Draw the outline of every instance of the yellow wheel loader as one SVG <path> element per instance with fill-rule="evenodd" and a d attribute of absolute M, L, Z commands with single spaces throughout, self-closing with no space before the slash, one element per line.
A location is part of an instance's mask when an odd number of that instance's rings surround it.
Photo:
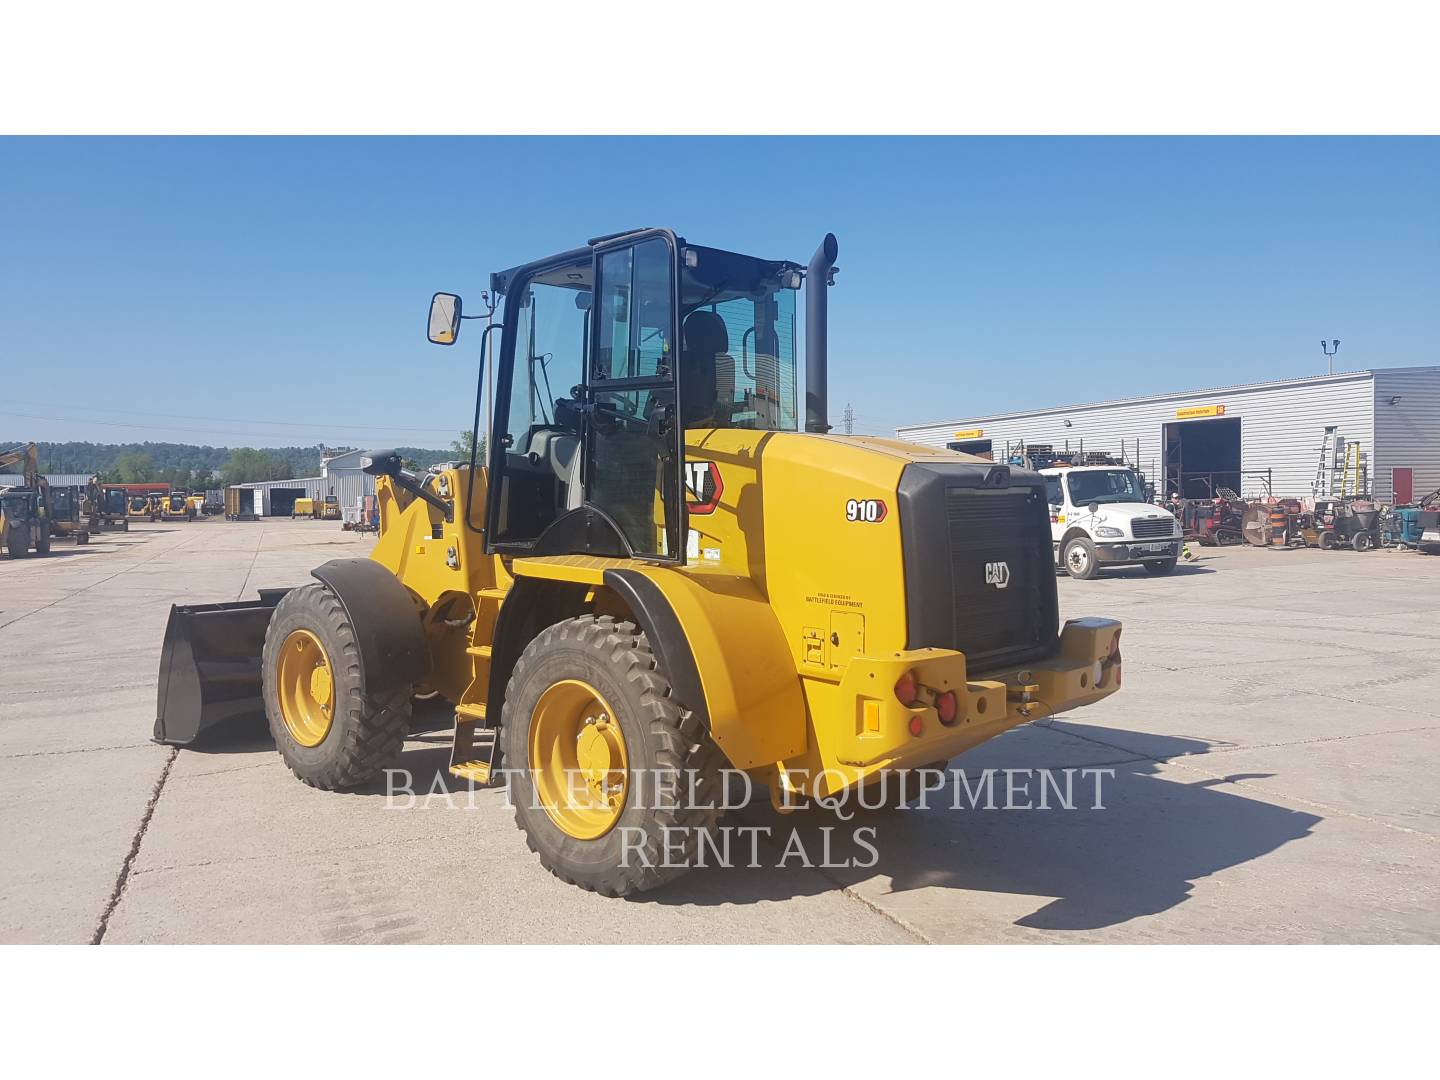
<path fill-rule="evenodd" d="M 496 384 L 487 458 L 421 478 L 404 470 L 395 452 L 371 451 L 363 468 L 376 477 L 381 530 L 370 558 L 335 560 L 313 570 L 314 583 L 247 601 L 173 608 L 162 653 L 156 739 L 185 746 L 229 721 L 264 716 L 284 761 L 303 782 L 331 790 L 369 784 L 401 761 L 414 696 L 441 693 L 455 708 L 450 772 L 479 784 L 506 779 L 519 826 L 542 863 L 563 880 L 612 896 L 660 885 L 683 872 L 721 816 L 722 769 L 740 770 L 767 787 L 776 806 L 849 792 L 952 757 L 1017 725 L 1101 700 L 1121 685 L 1120 623 L 1102 618 L 1059 621 L 1045 484 L 1035 472 L 891 440 L 830 435 L 826 418 L 827 302 L 838 246 L 829 235 L 806 267 L 694 245 L 665 229 L 648 229 L 596 238 L 582 247 L 491 275 L 486 314 L 466 315 L 458 295 L 432 297 L 429 340 L 453 345 L 465 319 L 483 318 L 481 384 L 487 350 Z M 797 397 L 796 292 L 806 287 L 807 345 L 803 421 Z"/>

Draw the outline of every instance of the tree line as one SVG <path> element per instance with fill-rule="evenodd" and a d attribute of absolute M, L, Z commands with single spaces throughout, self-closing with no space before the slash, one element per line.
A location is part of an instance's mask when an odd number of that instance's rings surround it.
<path fill-rule="evenodd" d="M 187 444 L 154 442 L 111 444 L 73 441 L 69 442 L 37 442 L 41 472 L 99 475 L 102 481 L 114 483 L 164 483 L 175 489 L 200 490 L 232 484 L 317 476 L 320 470 L 320 447 L 234 448 Z M 420 470 L 438 462 L 456 459 L 460 440 L 445 450 L 410 447 L 396 448 L 407 462 Z M 23 444 L 26 439 L 0 440 L 0 449 Z"/>

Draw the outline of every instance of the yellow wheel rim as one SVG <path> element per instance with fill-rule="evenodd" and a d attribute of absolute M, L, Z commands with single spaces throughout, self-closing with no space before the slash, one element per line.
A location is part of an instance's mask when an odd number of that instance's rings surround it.
<path fill-rule="evenodd" d="M 324 648 L 317 637 L 308 630 L 296 629 L 288 635 L 281 646 L 277 674 L 279 704 L 286 728 L 297 743 L 309 747 L 319 745 L 330 732 L 335 704 L 335 691 L 332 670 Z"/>
<path fill-rule="evenodd" d="M 611 831 L 625 807 L 628 790 L 628 753 L 617 715 L 597 690 L 583 680 L 562 680 L 549 687 L 541 696 L 532 713 L 529 731 L 529 767 L 539 800 L 553 822 L 569 836 L 584 840 L 596 839 Z"/>

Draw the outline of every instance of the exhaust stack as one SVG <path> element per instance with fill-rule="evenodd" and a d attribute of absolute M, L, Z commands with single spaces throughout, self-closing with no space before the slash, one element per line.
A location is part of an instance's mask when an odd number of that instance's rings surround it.
<path fill-rule="evenodd" d="M 828 422 L 828 302 L 827 291 L 838 253 L 838 243 L 833 233 L 828 233 L 809 261 L 806 276 L 806 360 L 805 385 L 806 417 L 805 428 L 807 432 L 824 434 L 830 430 Z"/>

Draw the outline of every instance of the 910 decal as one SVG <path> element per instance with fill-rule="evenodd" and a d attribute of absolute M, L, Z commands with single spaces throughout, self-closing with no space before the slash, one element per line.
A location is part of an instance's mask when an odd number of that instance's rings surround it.
<path fill-rule="evenodd" d="M 883 500 L 873 499 L 851 499 L 846 502 L 846 518 L 848 522 L 867 523 L 877 523 L 884 520 L 888 512 L 886 504 Z"/>

